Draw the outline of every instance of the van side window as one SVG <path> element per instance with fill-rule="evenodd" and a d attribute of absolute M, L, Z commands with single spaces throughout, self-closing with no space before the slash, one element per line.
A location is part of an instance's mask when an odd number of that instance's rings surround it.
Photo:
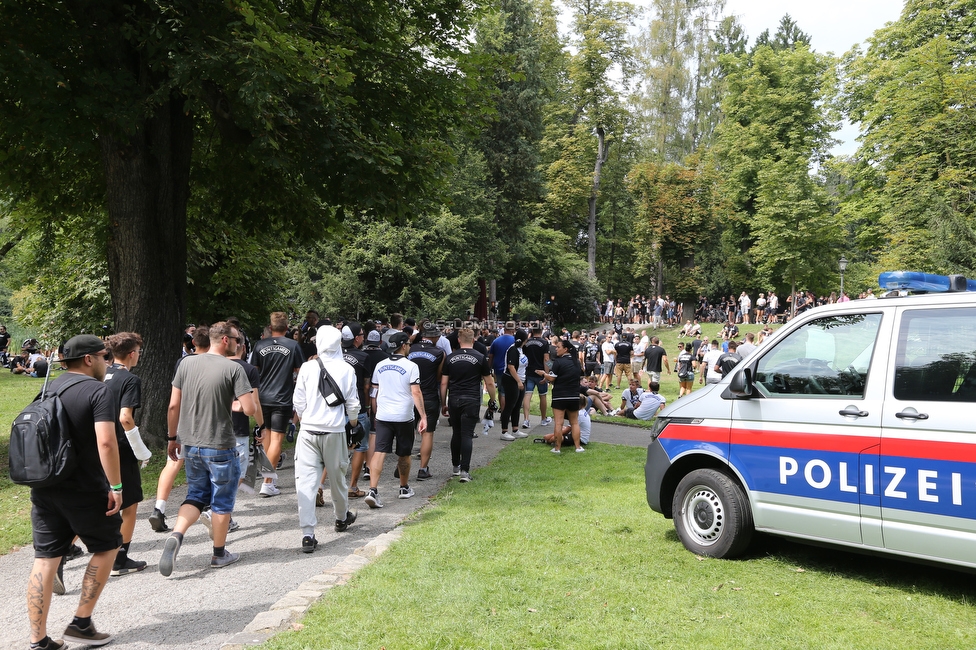
<path fill-rule="evenodd" d="M 902 315 L 897 344 L 895 364 L 894 397 L 899 400 L 914 400 L 976 402 L 976 308 L 952 308 L 944 309 L 907 310 Z"/>
<path fill-rule="evenodd" d="M 881 313 L 868 313 L 826 317 L 814 320 L 793 331 L 759 359 L 755 375 L 757 388 L 767 397 L 808 395 L 862 397 L 867 383 L 871 359 L 882 317 Z"/>

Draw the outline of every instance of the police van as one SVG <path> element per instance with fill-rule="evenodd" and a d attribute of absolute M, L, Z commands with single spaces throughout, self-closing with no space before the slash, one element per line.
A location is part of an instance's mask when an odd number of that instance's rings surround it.
<path fill-rule="evenodd" d="M 719 382 L 680 399 L 661 413 L 652 432 L 645 469 L 647 502 L 653 510 L 673 519 L 679 538 L 689 551 L 719 559 L 744 553 L 755 530 L 812 542 L 976 568 L 976 290 L 963 278 L 897 272 L 880 276 L 882 287 L 895 289 L 879 299 L 858 300 L 815 308 L 791 320 Z"/>

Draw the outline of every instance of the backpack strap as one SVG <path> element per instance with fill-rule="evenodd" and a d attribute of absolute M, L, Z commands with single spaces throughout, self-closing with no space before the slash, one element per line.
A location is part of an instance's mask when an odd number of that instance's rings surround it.
<path fill-rule="evenodd" d="M 55 393 L 59 397 L 69 388 L 90 379 L 94 380 L 94 378 L 78 373 L 67 373 L 73 376 L 67 378 L 63 384 L 59 387 Z M 46 396 L 46 386 L 34 399 L 33 401 L 43 400 Z"/>

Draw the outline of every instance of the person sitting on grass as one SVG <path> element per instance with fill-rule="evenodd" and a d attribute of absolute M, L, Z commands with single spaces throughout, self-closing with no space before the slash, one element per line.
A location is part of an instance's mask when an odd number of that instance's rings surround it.
<path fill-rule="evenodd" d="M 612 401 L 612 394 L 597 390 L 597 379 L 591 376 L 585 378 L 581 383 L 580 390 L 580 394 L 585 396 L 587 400 L 587 408 L 592 408 L 601 414 L 605 416 L 611 415 L 610 408 Z"/>
<path fill-rule="evenodd" d="M 587 405 L 587 398 L 581 394 L 579 402 L 579 410 L 578 414 L 579 428 L 580 444 L 585 446 L 589 443 L 591 432 L 591 421 Z M 562 428 L 562 445 L 573 445 L 572 428 L 569 423 L 565 423 Z M 555 440 L 555 431 L 547 434 L 541 439 L 536 439 L 537 442 L 544 442 L 548 444 L 554 444 Z"/>
<path fill-rule="evenodd" d="M 631 379 L 629 383 L 629 388 L 623 390 L 621 394 L 621 405 L 615 414 L 619 416 L 625 416 L 628 411 L 633 411 L 640 402 L 640 397 L 644 391 L 638 380 Z"/>
<path fill-rule="evenodd" d="M 660 409 L 664 407 L 666 403 L 666 399 L 658 393 L 660 387 L 658 382 L 653 381 L 649 383 L 649 390 L 640 393 L 636 405 L 631 408 L 627 408 L 621 415 L 631 419 L 650 421 L 655 416 Z"/>

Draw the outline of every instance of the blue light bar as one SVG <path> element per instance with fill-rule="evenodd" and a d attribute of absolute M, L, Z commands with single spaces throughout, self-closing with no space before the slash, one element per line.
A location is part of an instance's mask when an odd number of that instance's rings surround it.
<path fill-rule="evenodd" d="M 976 291 L 976 280 L 970 280 L 958 275 L 948 276 L 918 272 L 904 271 L 890 271 L 879 274 L 879 285 L 884 289 L 889 291 L 898 290 L 905 290 L 920 293 L 941 293 L 953 291 Z"/>

